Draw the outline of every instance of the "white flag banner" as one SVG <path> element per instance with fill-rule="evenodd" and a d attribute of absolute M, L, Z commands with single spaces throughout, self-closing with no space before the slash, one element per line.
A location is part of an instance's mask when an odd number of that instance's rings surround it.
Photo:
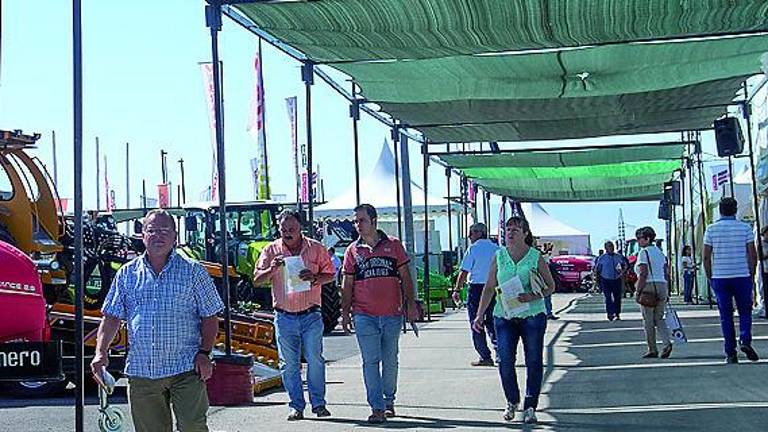
<path fill-rule="evenodd" d="M 213 77 L 213 64 L 209 62 L 200 64 L 203 77 L 204 87 L 209 117 L 209 123 L 211 136 L 212 158 L 211 185 L 210 193 L 208 198 L 211 202 L 217 199 L 218 183 L 217 156 L 216 124 L 215 107 L 214 80 Z"/>
<path fill-rule="evenodd" d="M 255 186 L 254 193 L 256 199 L 269 199 L 269 188 L 267 174 L 267 155 L 265 125 L 264 104 L 264 89 L 263 85 L 260 49 L 260 44 L 259 49 L 255 56 L 254 65 L 255 79 L 247 130 L 257 143 L 256 155 L 256 159 L 258 167 L 256 171 L 258 178 Z"/>

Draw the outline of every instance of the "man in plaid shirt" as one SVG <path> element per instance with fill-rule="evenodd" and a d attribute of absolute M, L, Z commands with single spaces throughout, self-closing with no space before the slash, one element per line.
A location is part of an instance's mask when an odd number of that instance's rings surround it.
<path fill-rule="evenodd" d="M 174 218 L 164 210 L 151 210 L 145 218 L 143 237 L 147 252 L 122 267 L 117 273 L 102 308 L 103 319 L 98 331 L 96 353 L 91 365 L 95 378 L 100 379 L 102 369 L 108 365 L 108 349 L 123 320 L 127 324 L 129 348 L 125 372 L 129 379 L 129 400 L 135 431 L 172 431 L 171 408 L 176 418 L 178 431 L 208 431 L 207 422 L 208 399 L 204 381 L 210 378 L 213 368 L 210 355 L 218 330 L 217 313 L 223 309 L 223 304 L 210 277 L 199 263 L 182 257 L 175 252 L 176 228 Z"/>

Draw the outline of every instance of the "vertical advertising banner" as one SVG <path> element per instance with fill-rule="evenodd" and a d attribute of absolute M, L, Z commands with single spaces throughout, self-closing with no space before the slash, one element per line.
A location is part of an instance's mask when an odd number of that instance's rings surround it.
<path fill-rule="evenodd" d="M 210 62 L 200 64 L 203 77 L 205 95 L 208 109 L 211 138 L 212 156 L 211 192 L 207 200 L 213 201 L 217 199 L 218 183 L 218 176 L 216 151 L 217 147 L 216 134 L 215 98 L 214 89 L 213 66 Z"/>

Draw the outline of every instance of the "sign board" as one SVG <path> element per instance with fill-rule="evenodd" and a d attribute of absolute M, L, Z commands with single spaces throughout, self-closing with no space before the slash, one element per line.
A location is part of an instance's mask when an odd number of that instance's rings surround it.
<path fill-rule="evenodd" d="M 54 381 L 63 379 L 61 356 L 61 341 L 56 342 L 16 342 L 0 343 L 0 381 Z"/>

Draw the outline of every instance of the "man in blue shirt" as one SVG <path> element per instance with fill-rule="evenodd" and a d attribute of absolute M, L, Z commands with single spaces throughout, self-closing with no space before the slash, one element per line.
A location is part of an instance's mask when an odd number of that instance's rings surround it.
<path fill-rule="evenodd" d="M 117 273 L 102 308 L 103 319 L 98 330 L 96 353 L 91 365 L 94 376 L 98 378 L 108 363 L 108 349 L 123 320 L 127 326 L 129 348 L 125 372 L 129 379 L 129 398 L 134 426 L 137 432 L 172 431 L 171 408 L 176 419 L 178 430 L 207 432 L 208 398 L 204 382 L 211 377 L 213 369 L 210 355 L 218 330 L 217 313 L 223 309 L 223 304 L 210 277 L 199 263 L 182 257 L 175 252 L 176 227 L 174 218 L 165 210 L 151 210 L 145 218 L 143 236 L 146 252 L 122 267 Z"/>
<path fill-rule="evenodd" d="M 469 276 L 469 289 L 467 299 L 467 307 L 471 333 L 474 346 L 480 357 L 477 361 L 470 362 L 472 366 L 495 366 L 486 338 L 486 330 L 490 337 L 493 345 L 496 346 L 496 336 L 492 313 L 495 302 L 494 299 L 486 310 L 485 323 L 485 331 L 477 332 L 472 330 L 471 326 L 475 320 L 483 288 L 487 280 L 491 264 L 494 259 L 498 246 L 487 238 L 487 227 L 481 223 L 476 223 L 470 227 L 469 237 L 471 244 L 467 250 L 461 264 L 459 273 L 454 290 L 454 295 L 458 294 Z"/>
<path fill-rule="evenodd" d="M 594 271 L 605 297 L 606 309 L 607 316 L 609 321 L 620 320 L 621 306 L 621 302 L 623 295 L 623 280 L 624 274 L 627 269 L 626 265 L 627 261 L 621 254 L 615 253 L 614 242 L 608 241 L 604 243 L 605 253 L 599 256 L 596 261 Z"/>
<path fill-rule="evenodd" d="M 751 225 L 736 220 L 737 202 L 734 198 L 726 197 L 720 201 L 719 207 L 721 218 L 707 227 L 704 237 L 703 262 L 707 278 L 711 280 L 711 286 L 716 296 L 724 342 L 724 347 L 727 363 L 738 363 L 735 330 L 733 320 L 733 300 L 735 299 L 739 315 L 740 349 L 750 361 L 756 361 L 760 358 L 751 345 L 752 337 L 751 331 L 752 319 L 752 294 L 753 280 L 757 263 L 757 257 L 754 234 Z"/>

